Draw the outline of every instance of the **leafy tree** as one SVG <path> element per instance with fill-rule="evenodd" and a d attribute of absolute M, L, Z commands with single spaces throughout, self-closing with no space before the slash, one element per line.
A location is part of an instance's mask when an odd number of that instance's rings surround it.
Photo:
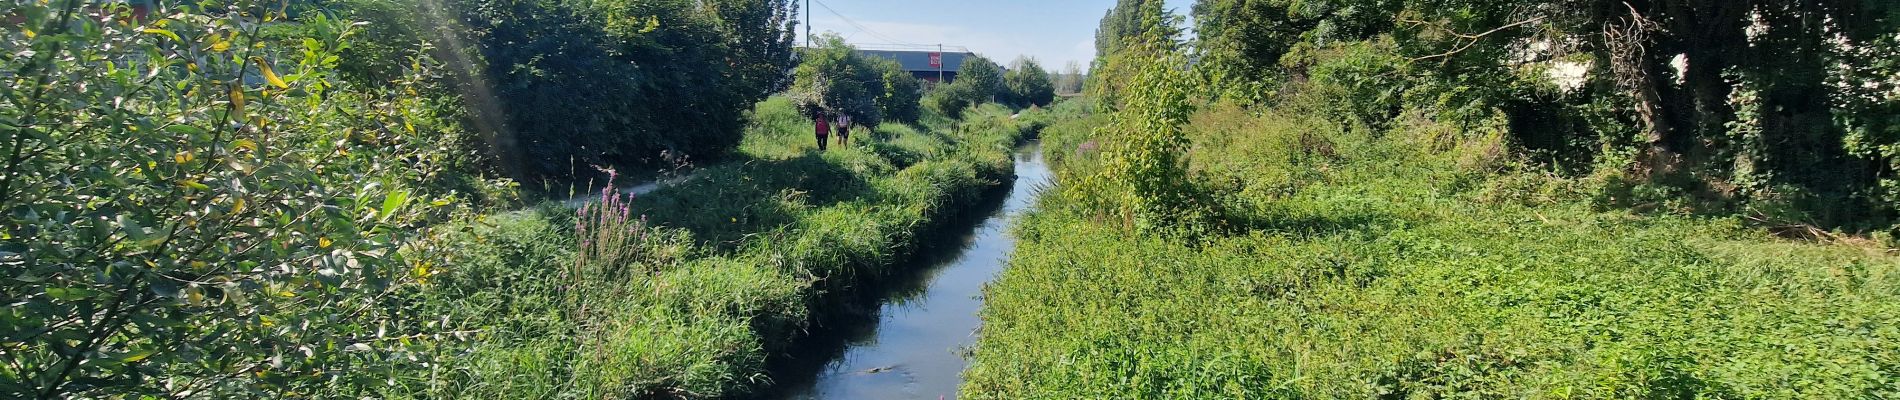
<path fill-rule="evenodd" d="M 1318 27 L 1318 21 L 1296 15 L 1290 0 L 1209 0 L 1196 3 L 1192 9 L 1198 40 L 1196 49 L 1203 62 L 1199 66 L 1232 91 L 1231 97 L 1255 97 L 1266 92 L 1263 87 L 1282 78 L 1279 66 L 1282 58 L 1301 42 L 1302 36 Z"/>
<path fill-rule="evenodd" d="M 1094 204 L 1091 209 L 1113 213 L 1106 218 L 1126 223 L 1125 228 L 1152 231 L 1194 226 L 1211 215 L 1208 201 L 1190 181 L 1184 155 L 1191 144 L 1183 128 L 1195 107 L 1192 97 L 1193 83 L 1188 77 L 1186 56 L 1173 48 L 1173 38 L 1164 35 L 1170 30 L 1149 28 L 1131 42 L 1130 46 L 1109 56 L 1098 79 L 1113 79 L 1123 84 L 1124 95 L 1115 97 L 1108 124 L 1095 131 L 1093 135 L 1104 142 L 1102 171 L 1081 183 L 1088 188 L 1073 193 L 1104 194 L 1099 197 L 1080 200 Z M 1150 16 L 1145 23 L 1155 25 L 1166 24 L 1164 18 Z"/>
<path fill-rule="evenodd" d="M 927 94 L 923 100 L 923 104 L 943 115 L 953 119 L 961 118 L 963 112 L 970 107 L 977 104 L 975 100 L 982 97 L 972 86 L 960 82 L 947 85 L 941 85 Z"/>
<path fill-rule="evenodd" d="M 1042 68 L 1033 58 L 1022 57 L 1012 63 L 1012 68 L 1004 76 L 1004 83 L 1009 103 L 1018 107 L 1041 106 L 1046 106 L 1054 101 L 1055 89 L 1047 71 Z"/>
<path fill-rule="evenodd" d="M 1893 80 L 1893 64 L 1885 62 L 1899 18 L 1890 2 L 1850 0 L 1808 1 L 1776 0 L 1526 0 L 1495 2 L 1420 0 L 1349 1 L 1203 0 L 1196 5 L 1198 70 L 1217 84 L 1211 94 L 1262 101 L 1284 82 L 1338 89 L 1337 100 L 1366 127 L 1382 128 L 1403 109 L 1424 111 L 1440 120 L 1468 125 L 1503 118 L 1526 147 L 1567 160 L 1615 160 L 1631 152 L 1628 171 L 1646 185 L 1672 186 L 1692 192 L 1715 193 L 1735 201 L 1794 199 L 1808 214 L 1792 217 L 1836 226 L 1892 218 L 1895 206 L 1867 202 L 1892 195 L 1894 163 L 1872 143 L 1896 143 L 1878 121 L 1893 116 L 1893 96 L 1876 94 Z M 1571 63 L 1587 70 L 1581 85 L 1564 94 L 1549 89 L 1550 79 L 1535 70 Z M 1129 27 L 1126 21 L 1104 21 L 1104 41 Z"/>
<path fill-rule="evenodd" d="M 1084 89 L 1084 82 L 1087 78 L 1083 72 L 1080 63 L 1076 61 L 1070 61 L 1064 68 L 1062 72 L 1056 75 L 1054 83 L 1056 93 L 1067 95 L 1080 94 Z"/>
<path fill-rule="evenodd" d="M 1170 49 L 1175 47 L 1174 39 L 1180 36 L 1179 24 L 1166 8 L 1164 0 L 1118 0 L 1116 6 L 1107 11 L 1096 34 L 1095 44 L 1098 64 L 1104 61 L 1106 57 L 1131 45 L 1139 43 L 1139 38 L 1150 36 L 1149 29 L 1163 29 L 1159 36 L 1170 38 L 1166 44 Z M 1151 18 L 1165 21 L 1159 25 L 1146 22 Z"/>
<path fill-rule="evenodd" d="M 975 96 L 969 100 L 974 106 L 994 101 L 998 95 L 1006 89 L 1003 84 L 1003 72 L 1000 66 L 986 58 L 974 56 L 965 58 L 959 69 L 955 84 L 963 85 L 971 89 L 968 94 Z"/>
<path fill-rule="evenodd" d="M 432 40 L 423 32 L 433 25 L 424 19 L 428 17 L 413 2 L 398 0 L 338 0 L 310 6 L 319 8 L 318 12 L 329 9 L 342 18 L 365 22 L 359 34 L 351 38 L 351 44 L 340 57 L 338 69 L 348 79 L 359 84 L 372 85 L 383 84 L 404 78 L 404 67 L 409 66 L 411 58 L 422 54 L 418 51 L 428 48 L 422 44 Z"/>
<path fill-rule="evenodd" d="M 728 63 L 734 66 L 735 78 L 741 82 L 740 87 L 751 95 L 748 103 L 760 101 L 767 95 L 783 90 L 789 83 L 785 72 L 795 66 L 794 53 L 798 36 L 798 11 L 796 3 L 786 0 L 712 0 L 703 2 L 703 6 L 714 16 L 725 39 L 724 46 L 729 50 Z"/>
<path fill-rule="evenodd" d="M 922 82 L 908 71 L 904 70 L 897 61 L 885 59 L 873 59 L 869 61 L 881 72 L 884 87 L 883 94 L 877 102 L 885 120 L 909 123 L 918 121 L 920 115 L 921 99 L 923 95 Z"/>
<path fill-rule="evenodd" d="M 586 165 L 639 166 L 662 163 L 662 153 L 699 157 L 715 156 L 736 145 L 743 126 L 742 115 L 752 104 L 785 84 L 783 71 L 792 65 L 793 6 L 786 0 L 604 0 L 580 2 L 495 0 L 450 0 L 442 2 L 402 2 L 396 7 L 371 7 L 382 0 L 344 0 L 333 3 L 347 15 L 372 16 L 372 26 L 420 25 L 402 29 L 424 37 L 378 38 L 391 43 L 427 42 L 432 55 L 461 67 L 440 82 L 460 95 L 503 167 L 522 178 L 563 179 L 592 169 Z"/>
<path fill-rule="evenodd" d="M 1118 37 L 1111 41 L 1118 46 L 1141 46 L 1146 53 L 1133 58 L 1116 59 L 1115 55 L 1126 49 L 1114 48 L 1105 53 L 1098 53 L 1098 61 L 1088 86 L 1090 96 L 1103 110 L 1116 111 L 1126 99 L 1121 98 L 1134 76 L 1140 73 L 1141 62 L 1163 59 L 1163 55 L 1174 53 L 1178 47 L 1176 41 L 1180 30 L 1176 24 L 1180 21 L 1160 10 L 1160 1 L 1150 3 L 1124 1 L 1123 6 L 1140 6 L 1133 9 L 1118 8 L 1111 11 L 1110 19 L 1127 18 L 1137 18 L 1132 26 L 1124 26 L 1127 22 L 1116 22 L 1105 19 L 1104 26 L 1120 26 L 1114 31 L 1115 35 L 1136 35 L 1125 38 Z"/>
<path fill-rule="evenodd" d="M 5 35 L 0 68 L 15 84 L 0 86 L 0 113 L 6 120 L 0 158 L 0 258 L 10 279 L 0 280 L 0 296 L 8 305 L 0 324 L 0 398 L 58 398 L 295 397 L 323 393 L 356 377 L 381 375 L 434 361 L 420 339 L 442 332 L 434 317 L 415 315 L 410 305 L 388 300 L 421 285 L 441 250 L 423 243 L 431 224 L 456 209 L 460 195 L 437 185 L 456 178 L 455 125 L 436 118 L 423 99 L 408 95 L 436 66 L 424 59 L 414 63 L 406 77 L 375 88 L 351 84 L 338 70 L 355 28 L 320 14 L 305 14 L 306 41 L 263 41 L 259 31 L 282 20 L 281 3 L 266 1 L 165 2 L 143 23 L 121 4 L 88 9 L 90 1 L 13 3 L 21 33 Z"/>
<path fill-rule="evenodd" d="M 878 125 L 883 117 L 879 100 L 885 97 L 886 84 L 884 78 L 887 70 L 879 67 L 871 60 L 861 55 L 836 34 L 829 33 L 817 38 L 819 45 L 806 50 L 801 63 L 794 71 L 794 82 L 789 93 L 803 113 L 810 115 L 820 112 L 850 115 L 861 125 Z"/>

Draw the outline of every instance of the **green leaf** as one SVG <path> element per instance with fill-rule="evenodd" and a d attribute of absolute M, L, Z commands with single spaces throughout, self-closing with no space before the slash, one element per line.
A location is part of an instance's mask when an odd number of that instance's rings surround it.
<path fill-rule="evenodd" d="M 387 222 L 395 212 L 408 203 L 409 199 L 409 192 L 399 190 L 391 192 L 387 195 L 382 204 L 381 217 L 381 222 Z"/>
<path fill-rule="evenodd" d="M 120 357 L 120 360 L 125 363 L 131 363 L 140 361 L 145 359 L 156 353 L 156 349 L 142 349 L 124 354 Z"/>
<path fill-rule="evenodd" d="M 175 41 L 184 41 L 181 37 L 172 31 L 158 28 L 147 28 L 142 30 L 143 33 L 163 36 Z"/>
<path fill-rule="evenodd" d="M 116 217 L 116 222 L 126 234 L 136 241 L 144 241 L 148 236 L 143 227 L 135 220 L 127 215 L 122 214 Z"/>
<path fill-rule="evenodd" d="M 268 62 L 260 57 L 250 57 L 251 61 L 257 66 L 261 73 L 268 83 L 279 88 L 289 88 L 288 84 L 276 74 Z"/>
<path fill-rule="evenodd" d="M 49 296 L 55 299 L 69 301 L 83 300 L 100 296 L 104 293 L 96 290 L 81 288 L 49 288 L 45 288 L 45 293 Z"/>

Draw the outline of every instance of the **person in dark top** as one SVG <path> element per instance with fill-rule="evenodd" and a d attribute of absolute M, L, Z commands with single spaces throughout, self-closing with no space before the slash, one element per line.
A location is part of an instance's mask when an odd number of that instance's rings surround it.
<path fill-rule="evenodd" d="M 827 143 L 830 130 L 830 118 L 821 111 L 815 113 L 814 117 L 815 125 L 815 133 L 819 151 L 825 151 L 827 147 Z"/>

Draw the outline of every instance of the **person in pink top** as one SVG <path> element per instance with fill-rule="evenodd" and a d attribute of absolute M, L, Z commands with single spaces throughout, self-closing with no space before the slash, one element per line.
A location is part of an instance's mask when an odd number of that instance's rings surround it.
<path fill-rule="evenodd" d="M 830 119 L 823 111 L 814 112 L 815 132 L 819 151 L 825 151 L 827 146 L 828 137 L 830 132 Z"/>

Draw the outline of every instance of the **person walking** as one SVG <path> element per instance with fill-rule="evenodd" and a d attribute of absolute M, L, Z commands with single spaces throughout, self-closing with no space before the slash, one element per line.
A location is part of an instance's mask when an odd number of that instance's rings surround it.
<path fill-rule="evenodd" d="M 847 114 L 840 113 L 838 117 L 837 124 L 837 132 L 838 144 L 841 146 L 847 146 L 851 127 L 852 129 L 852 118 Z"/>
<path fill-rule="evenodd" d="M 815 126 L 815 133 L 817 141 L 818 150 L 822 152 L 826 150 L 830 128 L 830 119 L 823 111 L 816 111 L 814 116 Z"/>

